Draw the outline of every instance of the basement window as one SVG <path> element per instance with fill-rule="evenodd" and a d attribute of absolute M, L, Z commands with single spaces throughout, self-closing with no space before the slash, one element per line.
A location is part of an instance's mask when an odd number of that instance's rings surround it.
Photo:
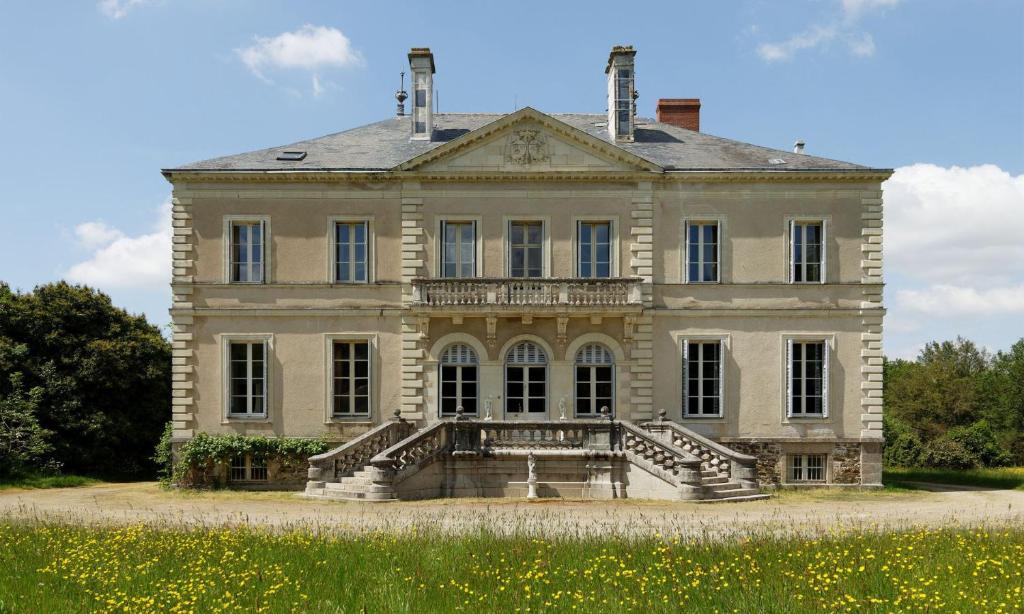
<path fill-rule="evenodd" d="M 303 160 L 306 156 L 308 152 L 302 151 L 284 151 L 279 153 L 276 159 L 282 161 L 299 161 Z"/>
<path fill-rule="evenodd" d="M 257 459 L 250 455 L 234 457 L 231 462 L 230 473 L 230 477 L 231 481 L 268 481 L 268 476 L 267 464 L 265 459 Z"/>
<path fill-rule="evenodd" d="M 790 456 L 789 479 L 792 482 L 799 482 L 803 483 L 812 482 L 825 482 L 826 478 L 825 472 L 826 460 L 826 455 L 822 454 L 799 454 Z"/>

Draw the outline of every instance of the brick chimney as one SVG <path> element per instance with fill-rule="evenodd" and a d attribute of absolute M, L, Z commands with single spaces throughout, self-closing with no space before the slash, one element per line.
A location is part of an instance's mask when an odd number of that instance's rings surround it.
<path fill-rule="evenodd" d="M 693 131 L 699 131 L 700 99 L 659 99 L 657 103 L 656 112 L 657 121 Z"/>

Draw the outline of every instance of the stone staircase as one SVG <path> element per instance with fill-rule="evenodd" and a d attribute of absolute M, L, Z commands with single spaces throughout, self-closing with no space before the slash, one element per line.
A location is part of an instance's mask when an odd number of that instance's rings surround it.
<path fill-rule="evenodd" d="M 495 479 L 507 486 L 524 483 L 513 472 L 522 472 L 528 455 L 543 459 L 542 475 L 561 485 L 548 467 L 571 466 L 584 475 L 582 484 L 593 485 L 594 498 L 629 497 L 632 484 L 621 477 L 624 467 L 631 466 L 649 474 L 661 485 L 652 498 L 689 500 L 702 503 L 752 501 L 770 498 L 760 492 L 756 479 L 756 459 L 735 452 L 663 418 L 640 426 L 625 421 L 589 420 L 526 422 L 444 421 L 417 429 L 396 414 L 396 418 L 325 454 L 311 457 L 306 496 L 323 499 L 376 502 L 425 497 L 478 496 L 488 489 L 481 483 L 491 479 L 491 492 L 509 492 L 493 488 Z M 403 483 L 420 473 L 418 489 L 403 487 Z M 435 462 L 443 463 L 427 474 L 421 472 Z"/>

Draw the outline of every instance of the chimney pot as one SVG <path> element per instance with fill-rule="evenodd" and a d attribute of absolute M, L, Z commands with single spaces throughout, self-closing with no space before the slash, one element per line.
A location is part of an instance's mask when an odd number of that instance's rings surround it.
<path fill-rule="evenodd" d="M 658 122 L 673 125 L 687 130 L 700 131 L 699 117 L 701 104 L 700 99 L 695 98 L 679 99 L 662 99 L 658 100 L 656 108 L 656 117 Z"/>
<path fill-rule="evenodd" d="M 801 138 L 795 142 L 793 152 L 799 154 L 804 154 L 805 143 Z"/>

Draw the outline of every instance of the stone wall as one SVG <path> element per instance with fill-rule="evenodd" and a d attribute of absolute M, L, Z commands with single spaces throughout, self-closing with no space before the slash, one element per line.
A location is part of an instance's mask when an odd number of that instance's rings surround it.
<path fill-rule="evenodd" d="M 757 457 L 758 480 L 762 486 L 778 486 L 785 483 L 786 455 L 803 453 L 818 454 L 828 454 L 830 464 L 828 478 L 828 484 L 845 485 L 862 484 L 862 444 L 857 442 L 839 442 L 835 443 L 821 442 L 733 441 L 722 441 L 725 445 L 738 452 Z"/>

